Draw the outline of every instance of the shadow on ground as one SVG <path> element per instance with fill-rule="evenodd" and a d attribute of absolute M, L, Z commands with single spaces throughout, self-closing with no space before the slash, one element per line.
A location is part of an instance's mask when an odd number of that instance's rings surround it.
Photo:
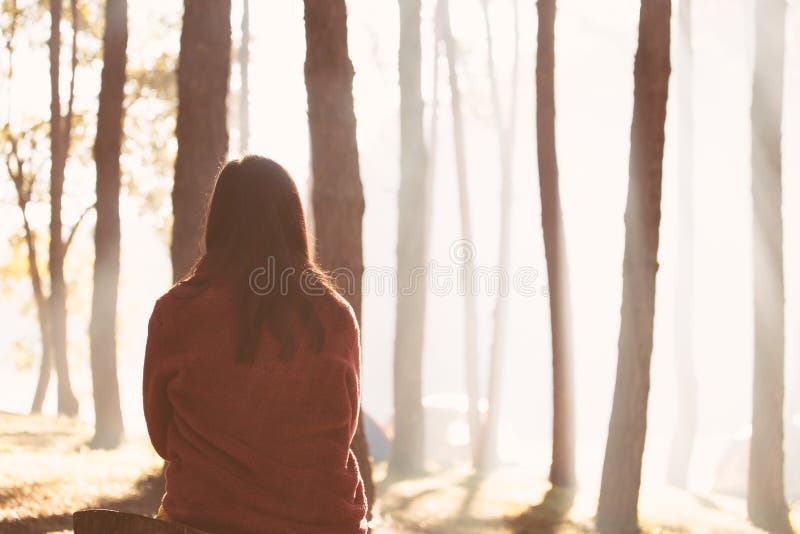
<path fill-rule="evenodd" d="M 164 489 L 164 478 L 163 471 L 158 474 L 145 476 L 138 480 L 128 496 L 118 499 L 101 499 L 90 507 L 94 508 L 102 508 L 150 516 L 154 515 L 158 508 Z M 0 532 L 11 534 L 38 534 L 51 531 L 72 530 L 72 512 L 47 516 L 31 517 L 20 519 L 9 519 L 0 521 Z"/>
<path fill-rule="evenodd" d="M 566 488 L 553 487 L 547 491 L 539 504 L 532 506 L 520 515 L 510 518 L 508 522 L 512 532 L 523 534 L 531 533 L 544 534 L 589 533 L 594 532 L 590 527 L 571 521 L 568 517 L 573 505 L 575 497 L 575 490 Z"/>

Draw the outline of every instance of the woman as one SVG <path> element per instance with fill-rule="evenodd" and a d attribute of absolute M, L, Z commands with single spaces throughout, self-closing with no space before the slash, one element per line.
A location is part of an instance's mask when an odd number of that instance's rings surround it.
<path fill-rule="evenodd" d="M 205 252 L 190 273 L 157 301 L 150 320 L 144 367 L 144 410 L 151 441 L 158 454 L 166 460 L 166 490 L 158 516 L 211 532 L 270 533 L 342 533 L 365 532 L 366 503 L 358 466 L 350 448 L 359 410 L 359 329 L 351 308 L 336 292 L 311 258 L 300 196 L 291 178 L 281 166 L 265 157 L 249 156 L 228 163 L 219 173 L 210 204 L 205 231 Z"/>

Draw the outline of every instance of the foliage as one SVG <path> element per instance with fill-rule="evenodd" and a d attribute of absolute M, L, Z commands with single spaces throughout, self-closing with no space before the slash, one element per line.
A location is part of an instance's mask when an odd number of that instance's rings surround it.
<path fill-rule="evenodd" d="M 40 343 L 30 341 L 37 333 L 31 286 L 25 279 L 29 277 L 27 253 L 23 223 L 27 217 L 35 245 L 44 293 L 48 292 L 47 268 L 48 250 L 50 141 L 49 136 L 49 96 L 34 99 L 27 90 L 32 81 L 46 83 L 48 74 L 46 61 L 49 26 L 48 3 L 42 0 L 2 0 L 0 19 L 4 50 L 0 62 L 3 72 L 0 88 L 9 104 L 0 133 L 0 206 L 4 207 L 12 224 L 0 240 L 8 243 L 7 250 L 0 253 L 1 292 L 20 304 L 18 310 L 28 328 L 15 332 L 11 344 L 26 356 L 14 358 L 25 365 L 40 354 Z M 152 20 L 140 37 L 156 46 L 139 46 L 134 39 L 129 45 L 129 57 L 122 163 L 123 185 L 121 204 L 135 205 L 141 218 L 160 230 L 166 243 L 171 214 L 169 198 L 171 187 L 170 177 L 176 149 L 174 140 L 176 91 L 175 74 L 177 47 L 168 45 L 171 38 L 177 44 L 180 17 L 177 13 Z M 68 304 L 71 313 L 82 313 L 87 309 L 91 291 L 92 233 L 89 218 L 94 201 L 95 174 L 93 152 L 97 114 L 97 94 L 102 66 L 103 3 L 78 1 L 78 18 L 76 88 L 71 142 L 65 174 L 63 213 L 66 240 L 74 233 L 73 253 L 67 256 L 66 273 L 70 296 Z M 67 8 L 62 29 L 62 71 L 68 73 L 72 25 Z M 87 344 L 84 325 L 75 346 L 81 353 Z M 14 182 L 14 174 L 22 177 L 19 189 Z"/>

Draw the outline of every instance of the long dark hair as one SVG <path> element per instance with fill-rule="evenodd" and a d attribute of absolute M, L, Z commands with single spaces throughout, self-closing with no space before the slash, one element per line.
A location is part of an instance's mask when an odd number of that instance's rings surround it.
<path fill-rule="evenodd" d="M 280 344 L 279 358 L 287 359 L 293 355 L 299 343 L 308 342 L 312 350 L 320 352 L 324 342 L 324 329 L 313 302 L 315 298 L 330 295 L 333 291 L 327 276 L 316 264 L 311 256 L 304 213 L 296 185 L 286 170 L 274 161 L 260 156 L 248 155 L 239 160 L 230 161 L 219 172 L 208 209 L 205 230 L 205 252 L 181 283 L 194 286 L 204 286 L 215 280 L 225 280 L 232 283 L 236 300 L 238 332 L 237 360 L 252 363 L 264 321 Z"/>

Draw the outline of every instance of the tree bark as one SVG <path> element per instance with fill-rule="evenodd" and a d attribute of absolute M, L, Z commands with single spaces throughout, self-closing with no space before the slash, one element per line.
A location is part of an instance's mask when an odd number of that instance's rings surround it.
<path fill-rule="evenodd" d="M 492 106 L 496 132 L 498 137 L 501 186 L 500 205 L 499 262 L 502 277 L 511 271 L 511 220 L 513 187 L 512 174 L 517 95 L 519 44 L 518 3 L 514 0 L 514 46 L 509 117 L 507 123 L 503 118 L 500 96 L 494 67 L 492 34 L 487 0 L 482 0 L 483 14 L 486 35 L 487 51 L 487 67 L 490 84 Z M 497 296 L 493 316 L 493 332 L 490 354 L 487 419 L 481 433 L 478 469 L 491 469 L 499 459 L 498 448 L 503 359 L 507 343 L 508 297 L 501 282 Z"/>
<path fill-rule="evenodd" d="M 64 275 L 64 243 L 62 233 L 63 228 L 61 213 L 65 166 L 71 135 L 72 108 L 74 93 L 75 70 L 77 63 L 76 54 L 77 10 L 75 0 L 71 0 L 71 11 L 73 26 L 72 53 L 72 77 L 70 83 L 69 105 L 66 117 L 61 117 L 60 92 L 59 86 L 61 38 L 60 27 L 62 12 L 61 0 L 50 1 L 51 31 L 49 42 L 51 97 L 51 134 L 50 213 L 50 236 L 48 266 L 51 289 L 48 304 L 48 320 L 50 329 L 51 345 L 57 374 L 58 396 L 58 413 L 69 416 L 75 416 L 78 412 L 78 402 L 72 391 L 69 375 L 67 355 L 67 330 L 66 287 Z"/>
<path fill-rule="evenodd" d="M 241 81 L 240 98 L 240 153 L 244 154 L 248 152 L 250 133 L 250 125 L 249 116 L 250 112 L 249 99 L 249 84 L 250 36 L 250 23 L 249 0 L 243 0 L 243 12 L 241 24 L 242 37 L 239 53 L 239 61 Z"/>
<path fill-rule="evenodd" d="M 90 333 L 90 351 L 95 411 L 95 435 L 90 444 L 98 448 L 115 448 L 123 439 L 123 428 L 117 372 L 116 328 L 120 259 L 120 220 L 119 209 L 120 179 L 120 157 L 124 115 L 123 105 L 125 80 L 127 36 L 127 0 L 107 0 L 105 10 L 106 24 L 104 32 L 103 61 L 96 139 L 94 149 L 97 177 L 97 189 L 95 244 L 96 249 Z"/>
<path fill-rule="evenodd" d="M 17 139 L 11 139 L 11 149 L 6 156 L 6 162 L 7 170 L 14 184 L 17 195 L 17 201 L 23 221 L 23 233 L 27 250 L 28 271 L 35 303 L 40 332 L 42 351 L 38 380 L 31 408 L 31 414 L 40 414 L 45 396 L 49 385 L 52 365 L 52 357 L 50 347 L 51 339 L 47 320 L 48 302 L 43 290 L 41 275 L 38 264 L 35 236 L 27 218 L 26 209 L 29 201 L 35 178 L 33 175 L 26 179 L 23 162 L 20 158 Z M 9 80 L 11 75 L 9 66 Z"/>
<path fill-rule="evenodd" d="M 755 525 L 771 532 L 791 532 L 784 492 L 783 411 L 784 381 L 784 291 L 783 256 L 781 136 L 786 0 L 760 0 L 755 7 L 756 49 L 751 113 L 752 135 L 753 252 L 754 256 L 754 357 L 752 431 L 747 502 L 749 518 Z"/>
<path fill-rule="evenodd" d="M 467 416 L 474 464 L 478 466 L 480 462 L 480 417 L 478 409 L 479 398 L 477 332 L 478 327 L 476 297 L 473 290 L 474 256 L 474 248 L 471 222 L 464 135 L 463 118 L 457 68 L 457 51 L 450 25 L 449 0 L 439 0 L 437 7 L 437 25 L 440 37 L 444 43 L 448 66 L 448 73 L 451 96 L 451 101 L 461 226 L 461 241 L 455 243 L 451 249 L 451 256 L 454 261 L 461 264 L 464 283 L 462 288 L 465 298 L 465 353 L 466 389 L 468 404 Z"/>
<path fill-rule="evenodd" d="M 670 0 L 642 0 L 640 10 L 639 41 L 634 70 L 634 105 L 631 132 L 630 172 L 625 220 L 626 233 L 623 272 L 623 288 L 618 362 L 614 397 L 605 456 L 597 515 L 598 528 L 605 533 L 638 532 L 638 516 L 637 509 L 645 435 L 650 373 L 659 233 L 664 127 L 670 70 Z"/>
<path fill-rule="evenodd" d="M 424 109 L 421 88 L 420 0 L 399 0 L 400 23 L 399 63 L 401 150 L 401 177 L 398 200 L 397 280 L 398 286 L 394 349 L 394 380 L 395 434 L 389 467 L 393 474 L 403 476 L 420 474 L 424 469 L 424 414 L 422 402 L 422 383 L 426 296 L 426 264 L 429 240 L 427 169 L 423 121 Z"/>
<path fill-rule="evenodd" d="M 230 71 L 231 41 L 230 0 L 185 0 L 178 68 L 178 111 L 176 132 L 178 143 L 174 185 L 172 196 L 174 217 L 171 248 L 173 279 L 178 281 L 191 268 L 201 253 L 202 231 L 208 199 L 211 192 L 216 174 L 228 151 L 227 112 L 226 104 Z"/>
<path fill-rule="evenodd" d="M 693 173 L 693 75 L 691 9 L 691 0 L 680 0 L 678 21 L 679 27 L 678 126 L 679 130 L 678 147 L 678 180 L 679 210 L 676 298 L 675 313 L 675 357 L 677 392 L 677 423 L 670 451 L 667 474 L 669 483 L 685 490 L 697 425 L 697 385 L 692 348 L 693 338 L 693 310 L 694 278 L 693 274 L 694 216 L 692 179 Z"/>
<path fill-rule="evenodd" d="M 307 92 L 312 168 L 312 203 L 314 212 L 317 259 L 323 268 L 328 269 L 351 305 L 359 321 L 361 317 L 361 283 L 363 271 L 362 230 L 364 199 L 360 174 L 352 91 L 353 67 L 348 54 L 347 37 L 347 14 L 344 0 L 305 0 L 305 27 L 306 39 L 305 80 Z M 369 453 L 361 416 L 351 447 L 358 461 L 370 510 L 374 504 L 374 487 Z"/>
<path fill-rule="evenodd" d="M 555 134 L 554 39 L 556 0 L 537 0 L 538 20 L 536 78 L 536 109 L 537 145 L 543 233 L 549 285 L 549 303 L 551 320 L 553 419 L 552 442 L 552 460 L 549 478 L 553 486 L 573 488 L 576 484 L 575 467 L 575 440 L 573 366 L 573 353 L 570 322 L 570 291 L 563 219 L 560 196 Z"/>
<path fill-rule="evenodd" d="M 47 308 L 47 302 L 44 300 L 44 306 L 37 305 L 37 309 L 42 347 L 42 353 L 38 377 L 30 412 L 32 415 L 41 414 L 44 401 L 50 381 L 52 365 L 52 356 L 50 348 L 50 338 L 49 328 L 46 320 Z"/>

